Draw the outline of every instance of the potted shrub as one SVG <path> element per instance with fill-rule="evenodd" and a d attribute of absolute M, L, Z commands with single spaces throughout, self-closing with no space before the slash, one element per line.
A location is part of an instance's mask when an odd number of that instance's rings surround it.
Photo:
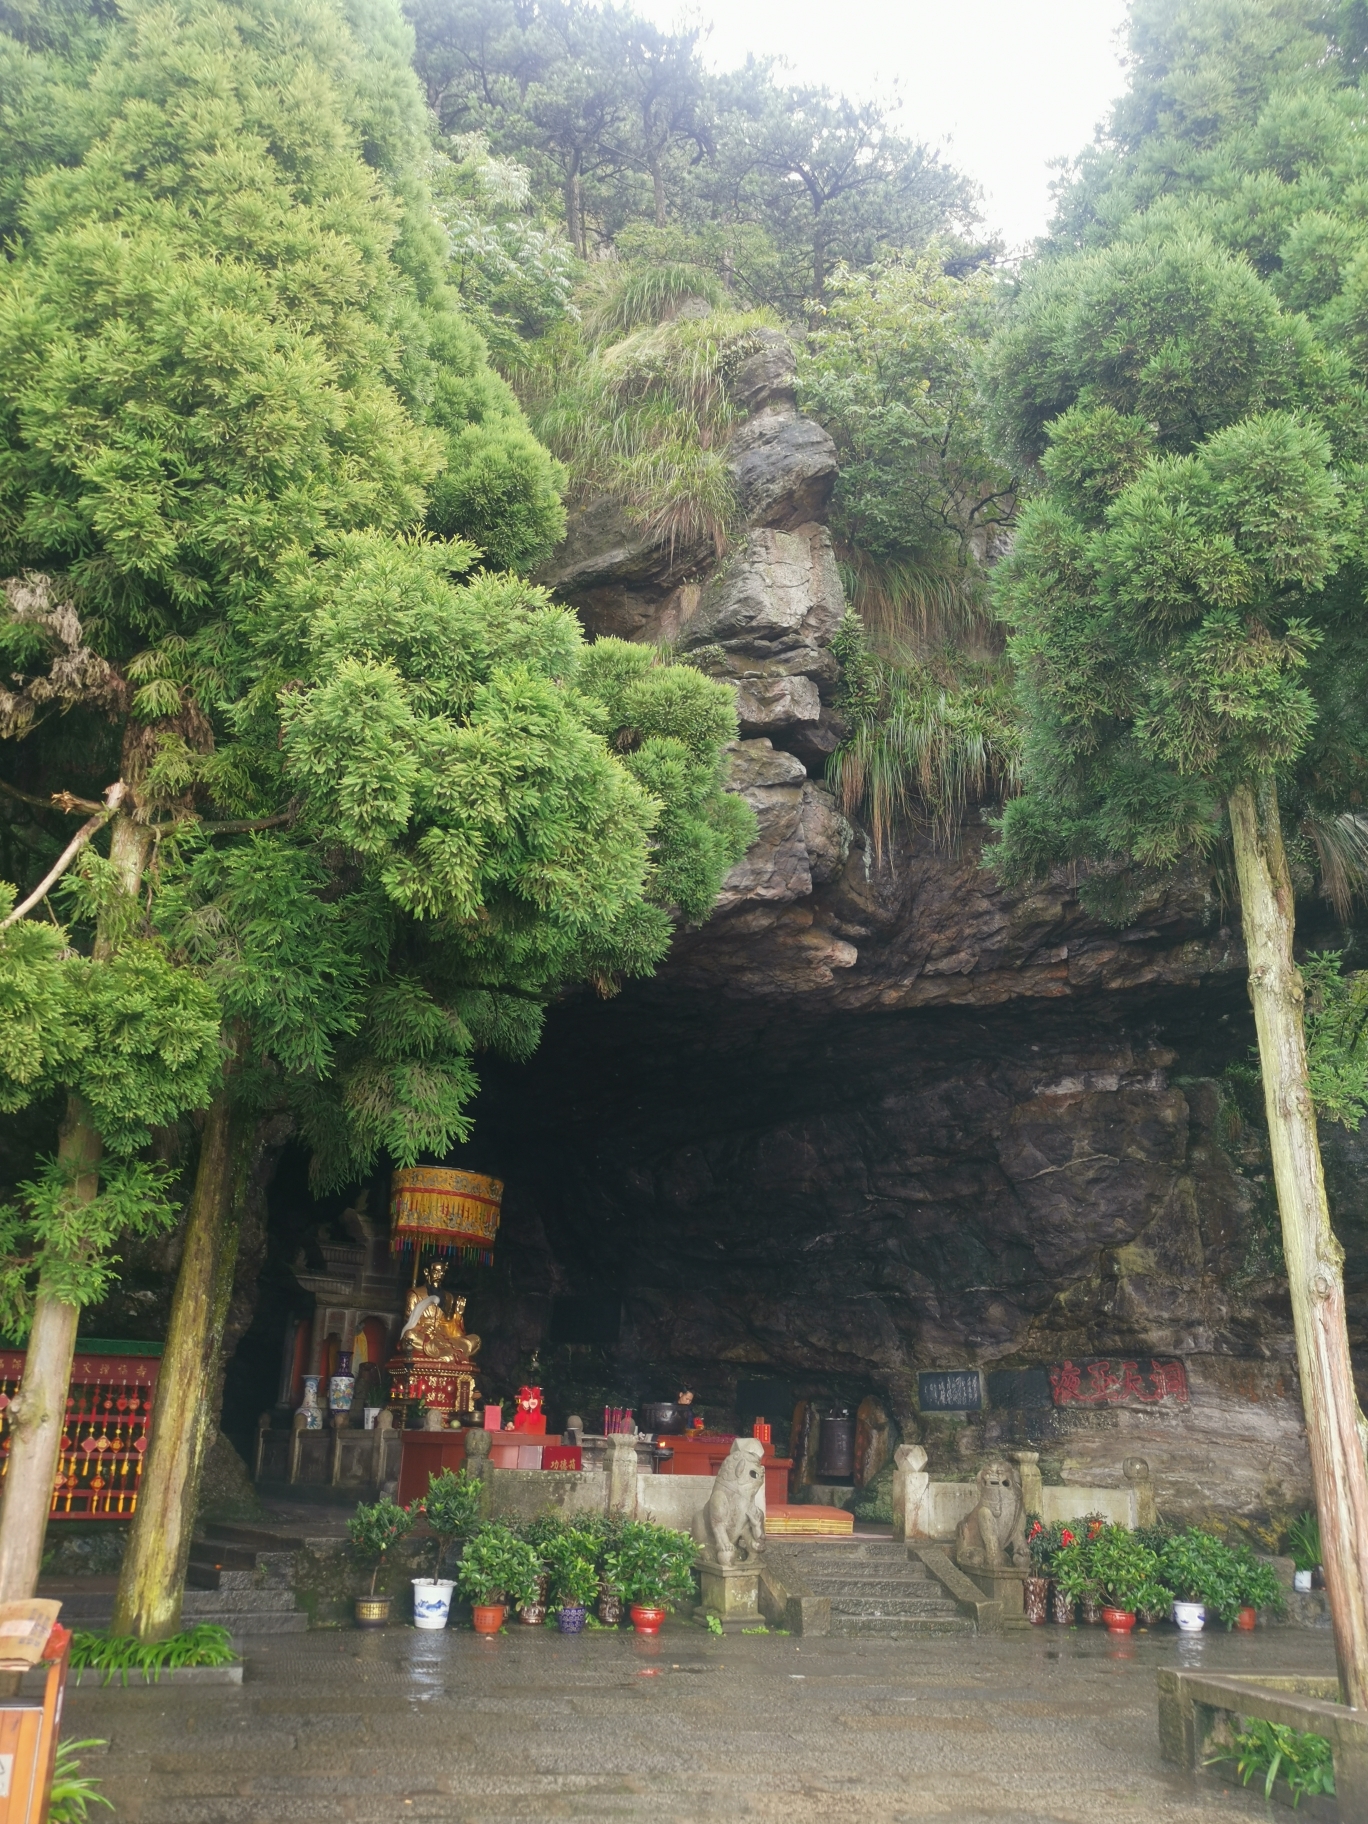
<path fill-rule="evenodd" d="M 502 1628 L 509 1602 L 530 1603 L 536 1592 L 542 1565 L 534 1548 L 500 1523 L 488 1523 L 476 1529 L 466 1545 L 457 1574 L 457 1582 L 463 1594 L 472 1601 L 474 1630 L 485 1635 L 497 1633 Z"/>
<path fill-rule="evenodd" d="M 1230 1622 L 1240 1607 L 1234 1554 L 1219 1539 L 1199 1529 L 1189 1527 L 1166 1541 L 1160 1553 L 1160 1579 L 1173 1596 L 1173 1617 L 1182 1632 L 1201 1632 L 1208 1614 Z"/>
<path fill-rule="evenodd" d="M 1302 1594 L 1316 1587 L 1323 1587 L 1323 1576 L 1318 1516 L 1315 1511 L 1308 1511 L 1298 1516 L 1288 1527 L 1288 1550 L 1294 1562 L 1294 1589 Z"/>
<path fill-rule="evenodd" d="M 382 1496 L 375 1504 L 360 1504 L 346 1525 L 350 1543 L 362 1560 L 373 1565 L 369 1595 L 355 1598 L 355 1618 L 358 1626 L 367 1628 L 382 1627 L 388 1622 L 391 1598 L 388 1594 L 377 1595 L 375 1586 L 387 1551 L 410 1531 L 415 1521 L 411 1511 Z"/>
<path fill-rule="evenodd" d="M 599 1575 L 595 1560 L 595 1542 L 592 1537 L 569 1530 L 559 1537 L 549 1540 L 544 1550 L 544 1559 L 550 1575 L 550 1604 L 556 1613 L 557 1627 L 561 1633 L 576 1634 L 583 1631 L 589 1605 L 598 1597 Z"/>
<path fill-rule="evenodd" d="M 604 1554 L 604 1575 L 629 1603 L 634 1628 L 641 1634 L 657 1634 L 668 1611 L 693 1596 L 693 1567 L 698 1549 L 689 1535 L 647 1522 L 625 1522 L 616 1543 Z"/>
<path fill-rule="evenodd" d="M 1241 1629 L 1252 1629 L 1256 1624 L 1258 1610 L 1280 1610 L 1284 1605 L 1282 1589 L 1274 1566 L 1269 1561 L 1257 1558 L 1246 1543 L 1235 1548 L 1237 1596 L 1241 1604 L 1233 1625 Z"/>
<path fill-rule="evenodd" d="M 1135 1626 L 1136 1610 L 1154 1610 L 1162 1613 L 1168 1602 L 1168 1594 L 1159 1578 L 1159 1562 L 1155 1552 L 1125 1527 L 1107 1525 L 1090 1541 L 1090 1567 L 1102 1605 L 1102 1620 L 1109 1629 L 1128 1632 Z"/>
<path fill-rule="evenodd" d="M 425 1629 L 441 1629 L 447 1624 L 455 1580 L 442 1578 L 443 1563 L 456 1540 L 468 1537 L 480 1520 L 483 1487 L 479 1479 L 470 1477 L 464 1468 L 457 1474 L 446 1468 L 438 1475 L 430 1475 L 428 1492 L 417 1505 L 435 1536 L 436 1551 L 432 1577 L 412 1579 L 415 1626 Z"/>
<path fill-rule="evenodd" d="M 1052 1531 L 1038 1514 L 1027 1513 L 1026 1518 L 1026 1536 L 1032 1570 L 1023 1581 L 1023 1602 L 1026 1618 L 1033 1625 L 1043 1625 L 1047 1618 L 1049 1606 L 1050 1572 L 1055 1547 L 1052 1541 Z"/>

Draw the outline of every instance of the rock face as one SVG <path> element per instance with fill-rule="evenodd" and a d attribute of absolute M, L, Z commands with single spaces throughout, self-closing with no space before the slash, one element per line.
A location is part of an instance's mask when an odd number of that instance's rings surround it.
<path fill-rule="evenodd" d="M 757 811 L 759 834 L 704 928 L 680 932 L 667 967 L 606 1005 L 583 996 L 552 1010 L 542 1048 L 527 1066 L 489 1064 L 467 1163 L 508 1183 L 495 1272 L 468 1285 L 490 1392 L 512 1391 L 533 1348 L 552 1413 L 670 1397 L 691 1386 L 710 1420 L 728 1424 L 744 1381 L 764 1383 L 782 1428 L 784 1400 L 881 1404 L 901 1437 L 921 1439 L 935 1474 L 971 1474 L 983 1453 L 1018 1443 L 1039 1449 L 1045 1477 L 1121 1486 L 1124 1456 L 1149 1459 L 1164 1513 L 1274 1527 L 1308 1500 L 1308 1470 L 1266 1150 L 1226 1068 L 1246 1059 L 1252 1035 L 1232 914 L 1196 872 L 1153 889 L 1123 930 L 1090 919 L 1064 872 L 1027 892 L 1007 892 L 983 861 L 988 825 L 974 809 L 947 852 L 922 829 L 904 829 L 882 854 L 841 813 L 820 774 L 840 735 L 830 641 L 844 608 L 824 512 L 835 471 L 828 438 L 795 412 L 792 350 L 772 335 L 741 366 L 732 385 L 747 418 L 730 449 L 748 523 L 724 557 L 652 546 L 606 501 L 579 514 L 549 576 L 594 633 L 673 642 L 737 687 L 742 734 L 730 753 L 731 784 Z M 1084 1410 L 998 1397 L 969 1422 L 919 1410 L 922 1369 L 1028 1369 L 1098 1357 L 1181 1357 L 1191 1400 Z M 1368 1138 L 1331 1131 L 1325 1143 L 1335 1216 L 1350 1256 L 1351 1321 L 1357 1347 L 1368 1329 Z"/>

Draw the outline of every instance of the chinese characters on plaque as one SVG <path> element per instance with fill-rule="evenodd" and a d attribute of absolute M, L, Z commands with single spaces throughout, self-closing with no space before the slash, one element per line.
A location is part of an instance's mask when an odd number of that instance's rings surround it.
<path fill-rule="evenodd" d="M 923 1372 L 919 1374 L 918 1400 L 921 1411 L 961 1413 L 981 1410 L 983 1405 L 982 1380 L 976 1369 Z"/>
<path fill-rule="evenodd" d="M 1139 1405 L 1151 1405 L 1168 1402 L 1188 1403 L 1189 1391 L 1184 1363 L 1173 1359 L 1139 1358 L 1135 1359 L 1102 1359 L 1076 1364 L 1070 1361 L 1047 1370 L 1055 1407 Z"/>

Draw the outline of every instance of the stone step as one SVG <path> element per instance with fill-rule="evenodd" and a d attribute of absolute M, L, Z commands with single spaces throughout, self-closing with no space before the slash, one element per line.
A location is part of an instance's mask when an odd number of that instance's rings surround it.
<path fill-rule="evenodd" d="M 831 1598 L 831 1614 L 834 1619 L 838 1614 L 844 1617 L 921 1618 L 955 1618 L 958 1612 L 954 1601 L 943 1598 L 913 1599 L 895 1596 L 878 1597 L 843 1594 Z"/>
<path fill-rule="evenodd" d="M 308 1613 L 294 1608 L 291 1592 L 251 1591 L 207 1591 L 186 1589 L 183 1607 L 183 1622 L 187 1628 L 206 1623 L 227 1627 L 232 1634 L 291 1633 L 308 1631 Z M 113 1591 L 63 1595 L 61 1619 L 65 1625 L 93 1631 L 107 1628 L 113 1612 Z M 247 1606 L 264 1601 L 267 1606 Z"/>
<path fill-rule="evenodd" d="M 944 1587 L 934 1580 L 909 1577 L 828 1575 L 824 1573 L 805 1577 L 805 1584 L 812 1594 L 836 1596 L 842 1594 L 865 1597 L 894 1596 L 925 1600 L 944 1599 Z"/>
<path fill-rule="evenodd" d="M 244 1612 L 233 1610 L 220 1610 L 185 1618 L 190 1625 L 209 1623 L 227 1628 L 234 1637 L 250 1635 L 303 1633 L 309 1629 L 309 1618 L 307 1612 L 295 1610 L 280 1612 Z"/>
<path fill-rule="evenodd" d="M 182 1613 L 188 1622 L 201 1620 L 209 1611 L 258 1614 L 292 1612 L 295 1606 L 293 1591 L 250 1588 L 242 1589 L 220 1587 L 213 1589 L 185 1589 Z"/>
<path fill-rule="evenodd" d="M 257 1567 L 258 1554 L 251 1548 L 214 1541 L 197 1540 L 192 1543 L 189 1559 L 189 1564 L 209 1568 L 254 1572 Z"/>
<path fill-rule="evenodd" d="M 276 1553 L 291 1554 L 304 1548 L 305 1541 L 302 1536 L 234 1523 L 209 1522 L 202 1529 L 203 1541 L 221 1541 L 226 1544 L 246 1547 L 259 1553 Z"/>
<path fill-rule="evenodd" d="M 871 1638 L 904 1639 L 944 1637 L 972 1637 L 976 1632 L 974 1623 L 966 1617 L 952 1616 L 941 1618 L 903 1618 L 856 1616 L 838 1616 L 833 1612 L 830 1625 L 831 1636 L 846 1638 Z"/>
<path fill-rule="evenodd" d="M 252 1589 L 257 1587 L 255 1571 L 226 1570 L 216 1566 L 198 1565 L 192 1560 L 187 1567 L 186 1590 L 214 1591 L 221 1589 Z"/>
<path fill-rule="evenodd" d="M 877 1564 L 906 1563 L 910 1561 L 906 1546 L 883 1541 L 855 1542 L 836 1540 L 828 1542 L 784 1538 L 779 1542 L 787 1553 L 804 1563 Z"/>

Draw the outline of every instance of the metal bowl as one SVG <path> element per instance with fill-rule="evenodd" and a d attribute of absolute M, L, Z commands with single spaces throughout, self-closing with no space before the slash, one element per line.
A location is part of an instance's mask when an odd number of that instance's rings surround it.
<path fill-rule="evenodd" d="M 688 1410 L 673 1402 L 645 1403 L 641 1408 L 643 1429 L 654 1434 L 680 1434 L 686 1430 L 689 1420 Z"/>

